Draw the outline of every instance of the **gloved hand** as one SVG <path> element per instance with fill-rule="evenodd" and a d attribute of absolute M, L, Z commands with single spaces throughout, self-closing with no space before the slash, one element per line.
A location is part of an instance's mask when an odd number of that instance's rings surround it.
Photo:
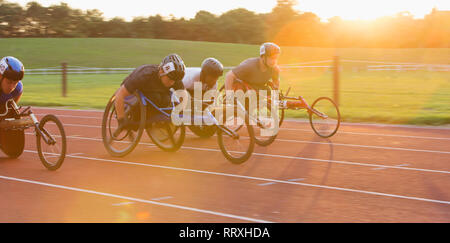
<path fill-rule="evenodd" d="M 118 137 L 123 130 L 131 129 L 130 128 L 131 123 L 128 119 L 124 118 L 120 118 L 119 120 L 118 118 L 118 126 L 116 130 L 114 131 L 113 136 L 114 137 Z"/>

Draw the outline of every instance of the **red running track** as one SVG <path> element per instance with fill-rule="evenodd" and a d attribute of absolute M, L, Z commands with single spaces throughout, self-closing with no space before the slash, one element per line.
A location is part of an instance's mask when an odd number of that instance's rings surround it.
<path fill-rule="evenodd" d="M 269 147 L 256 147 L 251 159 L 242 165 L 233 165 L 224 158 L 217 145 L 217 138 L 201 139 L 188 133 L 182 149 L 174 153 L 163 152 L 153 145 L 148 137 L 144 134 L 140 144 L 132 153 L 122 158 L 114 158 L 105 151 L 101 138 L 101 123 L 102 111 L 72 110 L 45 108 L 33 108 L 38 117 L 51 113 L 57 115 L 64 124 L 68 139 L 68 155 L 62 167 L 56 172 L 47 171 L 39 161 L 32 129 L 27 130 L 26 150 L 22 156 L 13 160 L 0 153 L 0 222 L 450 222 L 450 128 L 443 128 L 357 124 L 343 124 L 337 134 L 330 139 L 321 139 L 314 134 L 307 123 L 292 121 L 285 122 L 276 141 Z"/>

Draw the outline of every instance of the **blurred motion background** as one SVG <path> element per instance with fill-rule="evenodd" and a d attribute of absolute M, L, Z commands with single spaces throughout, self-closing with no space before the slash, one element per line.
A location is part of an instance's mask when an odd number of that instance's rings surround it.
<path fill-rule="evenodd" d="M 351 122 L 366 122 L 441 125 L 450 123 L 450 11 L 434 8 L 422 17 L 418 17 L 406 11 L 373 19 L 346 19 L 344 15 L 323 19 L 314 13 L 301 11 L 302 1 L 283 0 L 273 1 L 275 5 L 268 13 L 259 13 L 242 8 L 234 9 L 218 14 L 199 9 L 193 18 L 156 15 L 145 17 L 135 17 L 128 21 L 121 17 L 107 18 L 98 9 L 86 10 L 73 8 L 65 3 L 53 4 L 45 6 L 38 2 L 29 2 L 24 5 L 10 1 L 0 0 L 0 56 L 12 55 L 22 60 L 27 70 L 24 81 L 25 90 L 21 105 L 64 106 L 79 108 L 104 108 L 108 99 L 127 75 L 136 67 L 143 64 L 158 64 L 168 53 L 177 53 L 182 56 L 187 66 L 199 66 L 206 57 L 216 57 L 228 68 L 237 65 L 246 58 L 258 56 L 260 43 L 271 41 L 282 46 L 282 54 L 279 62 L 282 68 L 281 85 L 282 91 L 291 87 L 291 96 L 301 95 L 310 102 L 320 96 L 334 97 L 334 71 L 339 70 L 339 102 L 343 120 Z M 62 63 L 67 63 L 67 95 L 62 97 Z M 290 111 L 287 115 L 291 117 L 302 117 L 304 112 Z M 353 8 L 347 4 L 342 0 L 342 8 Z M 324 0 L 323 8 L 329 8 Z M 124 8 L 132 7 L 124 4 Z"/>

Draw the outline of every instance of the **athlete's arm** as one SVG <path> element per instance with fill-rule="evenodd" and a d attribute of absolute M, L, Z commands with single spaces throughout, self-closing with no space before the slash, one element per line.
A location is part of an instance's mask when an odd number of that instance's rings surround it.
<path fill-rule="evenodd" d="M 19 94 L 19 95 L 14 98 L 15 103 L 18 104 L 22 95 L 22 93 Z"/>
<path fill-rule="evenodd" d="M 124 101 L 127 96 L 131 95 L 124 85 L 122 85 L 116 94 L 115 107 L 116 112 L 117 116 L 117 119 L 121 119 L 124 118 Z"/>
<path fill-rule="evenodd" d="M 233 84 L 234 82 L 237 78 L 233 72 L 233 71 L 230 70 L 226 75 L 225 80 L 225 90 L 232 90 Z"/>
<path fill-rule="evenodd" d="M 272 84 L 274 89 L 278 90 L 279 88 L 280 80 L 279 76 L 280 70 L 278 66 L 275 66 L 274 69 L 274 73 L 272 77 Z"/>

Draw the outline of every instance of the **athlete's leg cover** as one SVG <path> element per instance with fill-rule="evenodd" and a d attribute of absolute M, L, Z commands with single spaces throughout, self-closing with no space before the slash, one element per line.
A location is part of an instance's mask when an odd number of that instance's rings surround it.
<path fill-rule="evenodd" d="M 0 130 L 0 146 L 4 153 L 10 157 L 11 158 L 16 158 L 20 156 L 23 152 L 24 151 L 25 135 L 23 130 Z"/>

